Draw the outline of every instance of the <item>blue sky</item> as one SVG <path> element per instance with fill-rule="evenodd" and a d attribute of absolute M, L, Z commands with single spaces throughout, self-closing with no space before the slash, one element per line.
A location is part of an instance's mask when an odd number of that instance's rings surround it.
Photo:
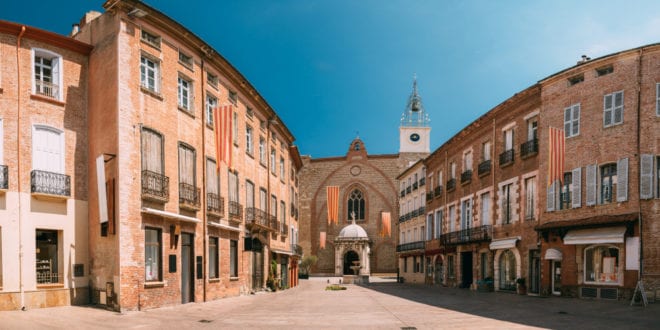
<path fill-rule="evenodd" d="M 176 20 L 209 43 L 234 65 L 259 91 L 276 110 L 295 136 L 301 152 L 317 158 L 344 154 L 358 131 L 370 154 L 398 153 L 398 125 L 411 90 L 413 73 L 417 74 L 420 94 L 431 119 L 432 132 L 431 147 L 435 149 L 465 126 L 507 98 L 547 76 L 571 66 L 584 54 L 594 58 L 618 51 L 660 41 L 660 1 L 498 1 L 328 0 L 158 1 L 145 1 Z M 42 10 L 34 10 L 37 5 L 32 1 L 6 1 L 0 12 L 0 19 L 22 23 L 64 34 L 70 33 L 71 26 L 88 10 L 102 11 L 102 1 L 66 0 Z"/>

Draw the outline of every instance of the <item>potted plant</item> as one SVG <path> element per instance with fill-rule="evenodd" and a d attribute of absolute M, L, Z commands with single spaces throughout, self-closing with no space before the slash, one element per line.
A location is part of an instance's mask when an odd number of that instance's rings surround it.
<path fill-rule="evenodd" d="M 279 286 L 279 281 L 277 278 L 277 262 L 273 259 L 271 262 L 269 275 L 266 283 L 268 288 L 269 288 L 273 291 L 277 291 L 277 290 Z"/>
<path fill-rule="evenodd" d="M 309 255 L 304 257 L 300 264 L 300 269 L 299 278 L 304 279 L 308 279 L 309 277 L 309 273 L 311 269 L 316 263 L 318 261 L 317 257 L 313 255 Z"/>
<path fill-rule="evenodd" d="M 516 279 L 517 289 L 517 293 L 521 295 L 526 295 L 526 279 L 521 277 Z"/>
<path fill-rule="evenodd" d="M 477 281 L 477 287 L 478 291 L 483 292 L 490 292 L 494 291 L 494 282 L 492 277 L 487 277 L 487 278 L 480 280 Z"/>

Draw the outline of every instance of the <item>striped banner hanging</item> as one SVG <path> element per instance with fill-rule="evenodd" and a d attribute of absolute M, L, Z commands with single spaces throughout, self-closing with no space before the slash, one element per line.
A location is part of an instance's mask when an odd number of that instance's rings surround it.
<path fill-rule="evenodd" d="M 233 139 L 232 116 L 233 114 L 232 105 L 224 105 L 226 106 L 216 107 L 213 112 L 214 120 L 214 127 L 217 163 L 216 161 L 218 172 L 220 168 L 220 161 L 224 162 L 230 170 L 232 167 L 232 149 Z"/>
<path fill-rule="evenodd" d="M 339 186 L 327 186 L 327 198 L 328 220 L 328 224 L 334 223 L 336 224 L 338 223 L 339 205 Z"/>
<path fill-rule="evenodd" d="M 382 212 L 381 215 L 381 226 L 382 224 L 381 233 L 381 237 L 391 237 L 391 216 L 390 212 Z"/>
<path fill-rule="evenodd" d="M 548 131 L 549 139 L 548 178 L 548 186 L 552 185 L 556 181 L 562 181 L 564 169 L 565 147 L 565 138 L 563 130 L 550 127 Z"/>
<path fill-rule="evenodd" d="M 325 249 L 326 243 L 326 232 L 320 232 L 320 249 Z"/>

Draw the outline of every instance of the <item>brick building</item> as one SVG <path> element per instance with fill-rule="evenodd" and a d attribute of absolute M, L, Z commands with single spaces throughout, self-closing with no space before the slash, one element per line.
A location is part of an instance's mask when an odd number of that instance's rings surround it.
<path fill-rule="evenodd" d="M 399 213 L 398 221 L 396 226 L 398 234 L 398 243 L 397 248 L 399 276 L 407 283 L 424 283 L 425 279 L 424 269 L 431 269 L 424 266 L 425 260 L 425 245 L 426 237 L 430 237 L 433 235 L 428 231 L 433 229 L 425 225 L 426 215 L 425 211 L 426 199 L 426 173 L 423 160 L 420 160 L 402 172 L 397 178 L 400 184 Z"/>

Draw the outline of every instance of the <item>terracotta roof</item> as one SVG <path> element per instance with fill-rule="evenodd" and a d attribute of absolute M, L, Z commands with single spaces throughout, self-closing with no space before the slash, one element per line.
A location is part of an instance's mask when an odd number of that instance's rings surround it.
<path fill-rule="evenodd" d="M 586 218 L 566 220 L 561 220 L 544 223 L 535 227 L 535 231 L 543 231 L 552 229 L 595 226 L 602 225 L 632 222 L 636 221 L 638 218 L 638 213 L 627 213 L 629 214 L 609 215 L 599 215 Z"/>

